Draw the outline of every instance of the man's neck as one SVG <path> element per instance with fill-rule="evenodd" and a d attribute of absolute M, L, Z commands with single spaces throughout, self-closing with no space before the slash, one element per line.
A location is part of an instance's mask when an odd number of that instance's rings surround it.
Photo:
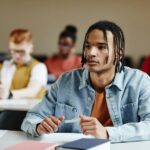
<path fill-rule="evenodd" d="M 112 68 L 111 69 L 104 72 L 98 73 L 94 72 L 90 72 L 90 80 L 93 88 L 98 92 L 99 92 L 103 91 L 105 87 L 111 83 L 115 76 L 115 68 L 116 67 Z"/>

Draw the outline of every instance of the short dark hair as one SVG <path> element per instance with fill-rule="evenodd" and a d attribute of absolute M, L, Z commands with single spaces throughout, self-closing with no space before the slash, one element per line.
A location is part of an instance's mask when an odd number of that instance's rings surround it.
<path fill-rule="evenodd" d="M 124 34 L 121 28 L 113 22 L 109 21 L 100 21 L 90 26 L 86 33 L 83 45 L 82 58 L 82 66 L 86 63 L 86 59 L 84 54 L 85 46 L 86 41 L 90 32 L 96 29 L 101 30 L 103 32 L 105 40 L 107 41 L 107 36 L 106 31 L 110 31 L 113 34 L 115 46 L 114 52 L 118 54 L 118 59 L 116 58 L 116 54 L 115 56 L 114 65 L 116 62 L 116 72 L 122 72 L 120 71 L 124 70 L 124 57 L 125 43 L 125 39 Z M 120 64 L 121 62 L 121 66 Z"/>

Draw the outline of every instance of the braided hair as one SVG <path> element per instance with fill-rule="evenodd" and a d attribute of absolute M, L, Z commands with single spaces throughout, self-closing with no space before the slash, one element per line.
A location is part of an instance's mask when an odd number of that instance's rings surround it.
<path fill-rule="evenodd" d="M 113 35 L 114 41 L 115 46 L 114 51 L 115 54 L 117 53 L 118 57 L 117 59 L 115 55 L 114 64 L 115 65 L 116 63 L 116 72 L 122 72 L 120 71 L 124 70 L 124 57 L 125 43 L 125 39 L 124 34 L 122 30 L 119 26 L 112 22 L 108 21 L 100 21 L 90 26 L 86 33 L 83 45 L 82 58 L 82 66 L 86 63 L 85 52 L 84 53 L 85 49 L 85 44 L 87 40 L 89 33 L 94 30 L 97 29 L 102 31 L 104 35 L 104 37 L 107 43 L 107 36 L 106 31 L 110 31 Z"/>

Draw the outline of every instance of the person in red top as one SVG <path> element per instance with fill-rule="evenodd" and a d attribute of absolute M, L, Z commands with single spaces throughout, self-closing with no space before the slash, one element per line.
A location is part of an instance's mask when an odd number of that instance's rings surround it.
<path fill-rule="evenodd" d="M 142 64 L 141 70 L 145 72 L 150 76 L 150 56 L 148 56 L 144 61 L 143 66 Z"/>
<path fill-rule="evenodd" d="M 70 70 L 80 68 L 81 66 L 81 57 L 76 55 L 74 52 L 75 52 L 76 35 L 77 31 L 76 27 L 72 26 L 73 25 L 69 25 L 67 26 L 66 26 L 65 30 L 60 33 L 58 43 L 58 53 L 53 55 L 54 56 L 49 57 L 45 62 L 46 66 L 47 66 L 48 72 L 50 76 L 49 76 L 52 80 L 52 76 L 57 79 L 62 73 Z"/>

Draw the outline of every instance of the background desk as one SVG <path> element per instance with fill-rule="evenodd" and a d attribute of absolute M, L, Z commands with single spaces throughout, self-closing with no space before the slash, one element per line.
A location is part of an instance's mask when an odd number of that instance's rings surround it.
<path fill-rule="evenodd" d="M 8 100 L 0 100 L 0 129 L 7 130 L 18 130 L 16 131 L 20 130 L 20 127 L 24 118 L 26 115 L 27 111 L 33 107 L 42 100 L 36 99 L 29 99 L 31 100 L 25 99 L 20 99 L 16 100 L 10 99 Z"/>
<path fill-rule="evenodd" d="M 42 100 L 36 99 L 29 99 L 31 100 L 26 99 L 22 99 L 18 100 L 20 99 L 16 100 L 11 99 L 9 100 L 0 100 L 0 108 L 1 112 L 3 110 L 16 110 L 23 111 L 27 111 L 33 107 L 41 101 Z"/>
<path fill-rule="evenodd" d="M 28 140 L 36 140 L 49 143 L 56 143 L 61 144 L 66 142 L 75 140 L 81 138 L 85 137 L 88 138 L 92 136 L 86 136 L 82 134 L 70 133 L 57 133 L 46 135 L 36 138 L 28 137 L 25 133 L 17 131 L 7 131 L 1 130 L 0 133 L 0 150 L 4 150 L 6 148 L 23 141 Z M 150 146 L 150 141 L 143 141 L 141 142 L 137 142 L 125 143 L 121 143 L 111 144 L 111 150 L 148 150 Z"/>

